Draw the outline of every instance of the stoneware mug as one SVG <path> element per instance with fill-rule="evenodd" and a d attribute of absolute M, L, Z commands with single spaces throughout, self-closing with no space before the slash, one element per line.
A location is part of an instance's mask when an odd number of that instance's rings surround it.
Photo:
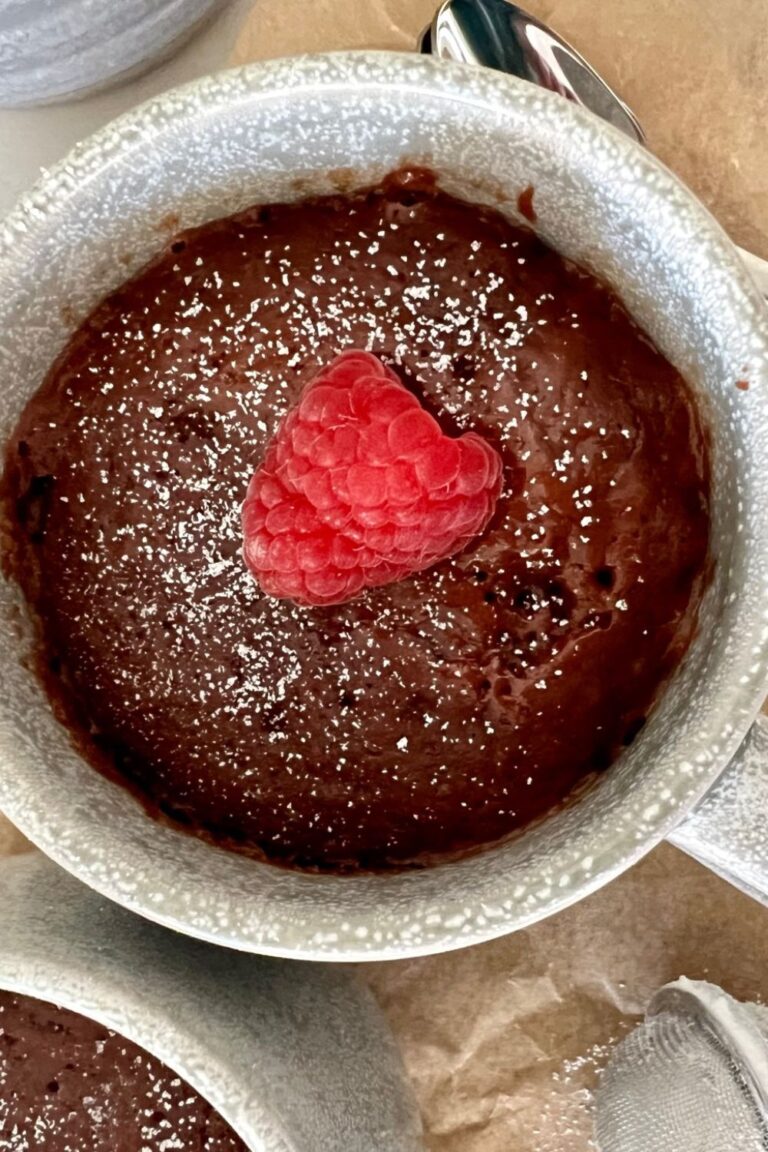
<path fill-rule="evenodd" d="M 517 195 L 530 184 L 535 187 L 538 232 L 548 243 L 613 285 L 637 320 L 695 388 L 713 440 L 712 581 L 703 600 L 697 637 L 637 740 L 586 794 L 512 840 L 467 859 L 418 872 L 341 877 L 298 874 L 228 853 L 152 820 L 128 793 L 98 774 L 79 757 L 22 660 L 26 647 L 18 591 L 6 583 L 0 592 L 0 806 L 28 837 L 80 879 L 128 908 L 187 933 L 246 950 L 313 959 L 401 957 L 473 944 L 531 923 L 596 890 L 669 835 L 750 890 L 768 892 L 768 856 L 761 822 L 767 798 L 765 740 L 757 729 L 739 753 L 765 695 L 768 639 L 768 325 L 767 309 L 725 235 L 698 202 L 654 157 L 581 108 L 508 76 L 413 55 L 349 53 L 271 62 L 213 76 L 161 96 L 102 130 L 46 175 L 7 220 L 0 236 L 0 421 L 7 434 L 71 331 L 98 301 L 164 246 L 161 222 L 170 215 L 186 228 L 259 202 L 296 199 L 297 190 L 331 191 L 328 172 L 344 167 L 364 186 L 405 161 L 430 163 L 447 192 L 496 206 L 518 223 Z M 726 776 L 698 814 L 679 826 L 728 767 Z"/>
<path fill-rule="evenodd" d="M 49 0 L 0 0 L 0 106 L 9 107 L 36 105 L 80 97 L 136 75 L 171 54 L 207 20 L 226 0 Z"/>
<path fill-rule="evenodd" d="M 393 1040 L 370 994 L 353 974 L 331 966 L 311 966 L 239 954 L 182 938 L 144 921 L 95 894 L 35 852 L 0 863 L 0 906 L 3 930 L 0 945 L 0 989 L 51 1002 L 89 1017 L 139 1045 L 181 1076 L 208 1101 L 253 1152 L 369 1152 L 373 1149 L 413 1152 L 423 1148 L 417 1114 Z"/>

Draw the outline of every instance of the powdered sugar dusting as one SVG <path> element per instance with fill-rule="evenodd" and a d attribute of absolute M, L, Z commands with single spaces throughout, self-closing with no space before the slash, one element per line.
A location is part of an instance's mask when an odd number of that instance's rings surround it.
<path fill-rule="evenodd" d="M 19 429 L 21 472 L 31 473 L 31 515 L 45 515 L 39 605 L 56 667 L 64 660 L 68 687 L 85 696 L 93 733 L 118 754 L 118 764 L 172 814 L 276 858 L 313 866 L 377 865 L 449 853 L 496 839 L 555 804 L 583 777 L 604 766 L 642 724 L 707 546 L 700 449 L 683 384 L 600 287 L 497 216 L 461 205 L 406 180 L 383 194 L 295 208 L 258 209 L 178 240 L 161 263 L 107 303 L 76 342 Z M 498 448 L 506 462 L 505 485 L 495 519 L 479 545 L 427 572 L 344 607 L 317 613 L 272 602 L 258 593 L 240 557 L 239 513 L 247 484 L 277 423 L 319 367 L 348 346 L 366 346 L 393 364 L 450 432 L 477 430 Z M 599 689 L 606 667 L 624 663 L 627 649 L 636 661 L 620 688 Z M 668 438 L 671 458 L 662 468 L 654 445 Z M 670 410 L 655 401 L 662 381 Z M 585 709 L 584 683 L 597 691 Z"/>
<path fill-rule="evenodd" d="M 206 1101 L 163 1064 L 128 1041 L 82 1016 L 27 998 L 0 991 L 0 1152 L 84 1152 L 176 1152 L 244 1152 L 244 1145 Z"/>
<path fill-rule="evenodd" d="M 602 1075 L 609 1063 L 616 1046 L 623 1037 L 619 1036 L 591 1046 L 578 1056 L 563 1060 L 561 1066 L 551 1074 L 551 1089 L 544 1099 L 538 1118 L 531 1128 L 529 1140 L 525 1142 L 536 1152 L 599 1152 L 595 1134 L 595 1096 Z M 622 1028 L 622 1034 L 633 1026 L 627 1020 Z"/>

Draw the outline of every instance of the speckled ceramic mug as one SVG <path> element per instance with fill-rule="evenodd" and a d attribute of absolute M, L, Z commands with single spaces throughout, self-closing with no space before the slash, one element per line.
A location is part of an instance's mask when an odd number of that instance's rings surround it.
<path fill-rule="evenodd" d="M 745 738 L 765 694 L 768 644 L 768 325 L 766 309 L 728 240 L 704 209 L 657 160 L 589 113 L 510 77 L 409 55 L 352 53 L 273 62 L 215 76 L 162 96 L 104 129 L 43 179 L 6 222 L 0 241 L 0 376 L 3 381 L 1 424 L 7 432 L 76 324 L 102 298 L 164 245 L 162 221 L 170 215 L 186 228 L 257 202 L 296 198 L 298 189 L 330 190 L 329 171 L 345 168 L 363 185 L 406 161 L 428 162 L 451 193 L 499 207 L 516 221 L 518 192 L 534 185 L 539 230 L 547 242 L 613 284 L 632 313 L 695 387 L 713 435 L 713 579 L 702 606 L 698 636 L 638 739 L 585 796 L 515 839 L 463 861 L 401 875 L 340 877 L 297 874 L 239 857 L 152 821 L 129 793 L 100 776 L 77 755 L 21 658 L 25 648 L 18 592 L 6 584 L 1 593 L 0 807 L 46 852 L 92 887 L 148 917 L 199 937 L 248 950 L 313 959 L 399 957 L 461 946 L 509 932 L 562 908 L 607 882 L 671 832 L 725 770 Z M 676 838 L 749 886 L 768 892 L 768 864 L 758 791 L 768 792 L 761 758 L 750 758 L 751 775 L 735 761 L 718 792 Z M 759 732 L 749 747 L 764 750 Z"/>
<path fill-rule="evenodd" d="M 131 78 L 169 56 L 207 20 L 226 0 L 52 0 L 0 0 L 0 107 L 15 107 L 57 102 L 77 98 Z"/>
<path fill-rule="evenodd" d="M 0 989 L 49 1001 L 93 1019 L 141 1046 L 181 1076 L 205 1098 L 254 1152 L 416 1152 L 423 1147 L 417 1113 L 395 1045 L 370 994 L 352 973 L 329 966 L 309 966 L 244 955 L 183 939 L 134 916 L 92 892 L 36 853 L 0 862 Z"/>

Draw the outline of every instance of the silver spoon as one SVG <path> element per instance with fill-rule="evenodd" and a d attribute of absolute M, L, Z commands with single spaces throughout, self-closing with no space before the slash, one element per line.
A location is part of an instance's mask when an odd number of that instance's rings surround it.
<path fill-rule="evenodd" d="M 588 108 L 641 144 L 645 143 L 645 133 L 631 110 L 577 51 L 549 27 L 508 0 L 445 0 L 438 9 L 432 22 L 422 35 L 419 44 L 421 52 L 464 63 L 473 63 L 506 72 L 550 90 Z M 739 247 L 739 252 L 762 293 L 768 297 L 768 263 Z"/>

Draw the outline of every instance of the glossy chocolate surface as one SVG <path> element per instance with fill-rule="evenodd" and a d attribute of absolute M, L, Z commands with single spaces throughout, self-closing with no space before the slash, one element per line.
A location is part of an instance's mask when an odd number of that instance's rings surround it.
<path fill-rule="evenodd" d="M 213 1108 L 176 1074 L 139 1047 L 84 1016 L 32 998 L 0 990 L 0 1152 L 162 1152 L 246 1152 L 245 1146 Z"/>
<path fill-rule="evenodd" d="M 690 640 L 706 565 L 708 532 L 706 443 L 689 389 L 606 288 L 494 212 L 440 194 L 426 173 L 401 173 L 368 194 L 259 208 L 179 236 L 162 256 L 105 302 L 81 328 L 26 410 L 9 447 L 5 486 L 14 546 L 10 564 L 41 621 L 42 663 L 49 687 L 94 762 L 132 784 L 152 810 L 226 845 L 297 867 L 343 870 L 425 864 L 488 845 L 543 814 L 608 765 L 636 733 Z M 427 571 L 337 608 L 303 609 L 265 597 L 242 565 L 239 514 L 248 481 L 277 423 L 319 368 L 345 347 L 369 347 L 397 369 L 447 431 L 474 429 L 495 444 L 505 461 L 505 487 L 489 529 L 467 551 Z"/>

